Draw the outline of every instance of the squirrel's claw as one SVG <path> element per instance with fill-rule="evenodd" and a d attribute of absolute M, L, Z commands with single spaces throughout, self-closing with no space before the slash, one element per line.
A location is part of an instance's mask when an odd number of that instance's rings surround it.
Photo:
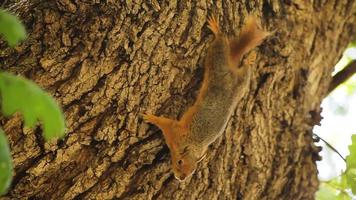
<path fill-rule="evenodd" d="M 219 34 L 220 33 L 219 24 L 215 16 L 213 15 L 211 15 L 208 19 L 208 28 L 213 32 L 215 36 Z"/>
<path fill-rule="evenodd" d="M 155 116 L 150 114 L 139 114 L 143 119 L 143 120 L 147 122 L 152 123 Z"/>

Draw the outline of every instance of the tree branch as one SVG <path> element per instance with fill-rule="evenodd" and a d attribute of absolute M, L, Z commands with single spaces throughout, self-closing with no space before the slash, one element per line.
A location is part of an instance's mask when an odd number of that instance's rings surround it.
<path fill-rule="evenodd" d="M 344 162 L 346 162 L 346 159 L 338 152 L 340 151 L 338 151 L 329 143 L 325 140 L 319 136 L 317 134 L 313 133 L 314 136 L 323 141 L 326 145 L 328 147 L 333 151 L 339 155 L 342 160 L 343 158 Z"/>
<path fill-rule="evenodd" d="M 355 73 L 356 73 L 356 60 L 351 61 L 346 67 L 335 75 L 333 77 L 332 82 L 331 82 L 328 90 L 328 94 L 329 94 L 338 86 L 342 83 L 346 81 L 348 79 Z"/>

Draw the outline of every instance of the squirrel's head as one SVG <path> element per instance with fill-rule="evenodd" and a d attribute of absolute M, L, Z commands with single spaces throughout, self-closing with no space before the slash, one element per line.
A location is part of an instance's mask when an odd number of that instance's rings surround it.
<path fill-rule="evenodd" d="M 205 154 L 206 148 L 192 142 L 189 138 L 189 134 L 187 126 L 182 123 L 178 121 L 162 117 L 158 117 L 153 115 L 145 114 L 147 115 L 143 115 L 144 119 L 149 122 L 154 124 L 159 127 L 162 131 L 166 142 L 170 150 L 173 171 L 176 178 L 181 181 L 185 180 L 188 177 L 193 174 L 197 166 L 197 163 L 201 161 Z"/>
<path fill-rule="evenodd" d="M 201 146 L 202 145 L 194 143 L 189 137 L 189 132 L 187 128 L 183 125 L 178 122 L 174 121 L 171 128 L 167 131 L 162 130 L 167 144 L 170 150 L 172 165 L 172 169 L 174 173 L 175 178 L 179 180 L 179 181 L 183 181 L 194 173 L 197 167 L 197 165 L 205 156 L 206 148 Z"/>
<path fill-rule="evenodd" d="M 199 147 L 196 147 L 190 144 L 185 144 L 183 143 L 179 144 L 179 140 L 177 146 L 175 146 L 175 148 L 170 147 L 169 146 L 171 155 L 172 167 L 174 174 L 175 178 L 179 180 L 179 181 L 183 181 L 194 173 L 197 167 L 197 164 L 203 159 L 205 155 L 205 151 Z"/>

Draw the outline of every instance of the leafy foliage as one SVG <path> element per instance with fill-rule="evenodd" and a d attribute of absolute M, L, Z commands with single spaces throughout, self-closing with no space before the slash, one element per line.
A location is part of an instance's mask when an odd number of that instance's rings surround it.
<path fill-rule="evenodd" d="M 45 92 L 32 82 L 21 77 L 4 72 L 0 72 L 0 102 L 1 112 L 7 116 L 14 114 L 16 112 L 21 112 L 24 118 L 25 125 L 31 127 L 35 126 L 38 120 L 42 122 L 44 131 L 44 136 L 46 140 L 59 137 L 63 137 L 65 133 L 65 124 L 62 112 L 54 100 Z M 1 9 L 0 10 L 0 32 L 4 37 L 10 46 L 14 46 L 21 40 L 26 39 L 26 32 L 24 27 L 18 19 L 14 16 Z M 10 151 L 7 139 L 1 128 L 0 130 L 0 195 L 5 194 L 11 183 L 12 179 L 12 173 L 13 169 Z"/>
<path fill-rule="evenodd" d="M 0 32 L 4 37 L 10 46 L 14 46 L 20 41 L 26 38 L 26 32 L 24 27 L 17 17 L 1 9 L 0 10 Z"/>
<path fill-rule="evenodd" d="M 355 48 L 356 46 L 356 41 L 352 41 L 348 46 L 348 48 Z"/>
<path fill-rule="evenodd" d="M 351 200 L 351 193 L 356 196 L 356 134 L 351 136 L 352 143 L 349 147 L 350 154 L 346 158 L 346 170 L 340 176 L 333 179 L 329 181 L 322 182 L 319 188 L 319 190 L 316 194 L 316 199 L 319 200 L 337 199 L 338 200 Z"/>
<path fill-rule="evenodd" d="M 60 109 L 54 100 L 48 94 L 43 91 L 36 85 L 32 82 L 21 77 L 12 75 L 4 72 L 0 72 L 0 83 L 1 105 L 1 110 L 4 115 L 8 116 L 13 114 L 19 110 L 23 114 L 24 120 L 26 126 L 33 127 L 36 123 L 39 120 L 43 122 L 44 136 L 46 140 L 50 139 L 64 136 L 65 132 L 65 124 L 63 115 Z"/>
<path fill-rule="evenodd" d="M 351 136 L 352 142 L 352 143 L 349 147 L 350 154 L 346 157 L 347 164 L 347 168 L 344 174 L 345 174 L 347 181 L 348 184 L 354 195 L 356 195 L 356 134 L 355 134 Z"/>
<path fill-rule="evenodd" d="M 7 190 L 10 185 L 12 178 L 12 174 L 13 168 L 12 164 L 10 151 L 6 136 L 5 135 L 1 129 L 0 130 L 0 177 L 0 195 L 1 195 L 5 194 Z"/>
<path fill-rule="evenodd" d="M 321 182 L 319 190 L 316 194 L 316 199 L 322 200 L 327 199 L 350 199 L 356 197 L 356 133 L 351 138 L 352 143 L 349 147 L 349 154 L 346 158 L 346 170 L 339 176 L 331 180 L 327 181 Z M 337 95 L 332 95 L 328 97 L 332 104 L 333 114 L 339 115 L 343 115 L 348 113 L 352 109 L 348 108 L 353 104 L 353 96 L 355 95 L 356 87 L 356 74 L 348 80 L 340 85 L 333 93 Z M 347 48 L 344 52 L 342 57 L 335 67 L 335 71 L 337 72 L 345 68 L 348 64 L 356 59 L 356 41 L 354 41 L 349 44 Z"/>
<path fill-rule="evenodd" d="M 319 200 L 323 200 L 336 199 L 338 195 L 338 190 L 326 183 L 321 183 L 319 187 L 319 189 L 317 193 L 316 194 L 316 199 Z"/>

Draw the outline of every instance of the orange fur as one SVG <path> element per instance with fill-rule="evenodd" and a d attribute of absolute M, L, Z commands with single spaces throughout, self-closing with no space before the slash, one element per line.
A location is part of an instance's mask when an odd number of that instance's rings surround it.
<path fill-rule="evenodd" d="M 237 65 L 243 55 L 260 44 L 269 33 L 259 29 L 256 18 L 248 17 L 246 24 L 241 30 L 239 38 L 230 40 L 220 31 L 218 22 L 214 16 L 210 16 L 208 20 L 208 27 L 215 34 L 215 39 L 206 56 L 204 65 L 205 69 L 203 81 L 195 102 L 183 115 L 179 121 L 147 114 L 142 115 L 145 120 L 155 125 L 161 129 L 171 153 L 172 167 L 174 174 L 177 179 L 182 180 L 194 173 L 198 163 L 205 157 L 207 148 L 222 132 L 226 125 L 230 111 L 236 107 L 238 100 L 244 93 L 249 84 L 250 79 L 248 75 L 249 70 L 248 66 L 241 68 L 237 68 Z M 211 83 L 209 82 L 213 82 L 211 88 L 217 88 L 225 93 L 217 95 L 215 90 L 208 90 Z M 231 97 L 228 101 L 224 101 L 225 96 Z M 225 76 L 230 72 L 236 76 Z M 217 112 L 211 112 L 212 108 L 216 109 L 218 106 Z M 220 70 L 215 70 L 223 67 L 222 76 Z M 229 81 L 227 85 L 222 85 Z M 239 87 L 239 91 L 235 89 Z M 209 99 L 205 98 L 209 95 Z"/>
<path fill-rule="evenodd" d="M 190 107 L 188 109 L 184 114 L 181 119 L 180 122 L 184 128 L 189 129 L 189 127 L 192 121 L 194 115 L 198 110 L 202 101 L 203 101 L 205 95 L 208 88 L 209 82 L 209 65 L 208 67 L 206 62 L 205 65 L 204 78 L 202 84 L 198 94 L 197 99 L 194 104 Z M 213 32 L 215 36 L 217 36 L 221 33 L 220 31 L 219 24 L 217 20 L 214 15 L 211 15 L 208 19 L 208 28 Z"/>
<path fill-rule="evenodd" d="M 266 32 L 259 28 L 259 24 L 255 17 L 251 16 L 249 16 L 246 21 L 245 25 L 240 32 L 239 36 L 237 39 L 233 39 L 229 41 L 230 45 L 231 53 L 230 52 L 231 64 L 232 64 L 234 68 L 236 68 L 242 56 L 243 55 L 251 50 L 260 44 L 270 33 Z"/>
<path fill-rule="evenodd" d="M 180 137 L 172 130 L 175 130 L 177 122 L 178 121 L 173 120 L 163 117 L 159 117 L 149 114 L 142 114 L 144 120 L 155 125 L 161 129 L 163 133 L 166 140 L 167 144 L 172 145 L 173 145 L 175 140 Z"/>
<path fill-rule="evenodd" d="M 219 33 L 220 34 L 219 24 L 214 15 L 211 15 L 208 19 L 208 27 L 214 34 L 216 37 Z"/>
<path fill-rule="evenodd" d="M 209 82 L 209 67 L 205 67 L 204 78 L 196 100 L 194 104 L 190 107 L 188 109 L 184 114 L 181 119 L 180 122 L 182 126 L 188 130 L 193 119 L 194 114 L 197 112 L 203 100 L 205 95 L 208 88 Z"/>

